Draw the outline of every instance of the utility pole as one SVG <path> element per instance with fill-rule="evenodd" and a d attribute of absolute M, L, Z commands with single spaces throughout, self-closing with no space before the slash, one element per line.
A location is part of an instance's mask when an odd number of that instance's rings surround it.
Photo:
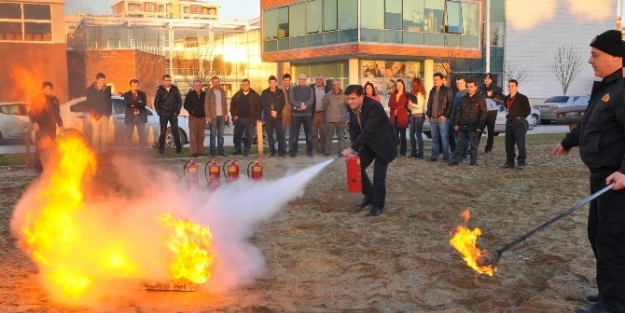
<path fill-rule="evenodd" d="M 490 9 L 491 0 L 486 0 L 485 3 L 486 3 L 485 32 L 485 40 L 486 44 L 485 51 L 486 55 L 485 56 L 485 72 L 488 73 L 490 72 L 491 46 L 491 32 L 490 28 L 491 20 L 490 16 L 491 8 Z"/>

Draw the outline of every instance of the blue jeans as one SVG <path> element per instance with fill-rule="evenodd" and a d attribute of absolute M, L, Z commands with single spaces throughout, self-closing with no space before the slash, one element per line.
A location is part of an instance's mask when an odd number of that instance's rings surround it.
<path fill-rule="evenodd" d="M 308 153 L 312 153 L 313 149 L 311 137 L 312 115 L 304 116 L 292 115 L 292 130 L 294 131 L 290 134 L 291 154 L 297 154 L 298 150 L 298 142 L 301 124 L 304 128 L 305 139 L 307 148 L 306 151 Z"/>
<path fill-rule="evenodd" d="M 423 126 L 425 119 L 424 115 L 411 115 L 409 129 L 409 134 L 411 149 L 412 149 L 411 154 L 413 156 L 423 156 L 423 140 L 422 136 Z M 418 144 L 418 151 L 417 148 L 417 142 Z"/>
<path fill-rule="evenodd" d="M 430 129 L 432 132 L 432 158 L 437 159 L 439 152 L 438 141 L 441 140 L 443 141 L 443 160 L 449 160 L 449 121 L 446 119 L 442 120 L 435 118 L 430 118 Z"/>
<path fill-rule="evenodd" d="M 448 119 L 442 120 L 435 118 L 430 118 L 430 123 L 432 139 L 432 151 L 431 158 L 438 158 L 439 152 L 439 140 L 442 140 L 442 146 L 443 150 L 442 152 L 444 161 L 449 159 L 449 133 L 448 135 L 449 128 L 448 124 Z"/>
<path fill-rule="evenodd" d="M 238 118 L 234 123 L 234 128 L 233 141 L 235 154 L 241 152 L 241 145 L 243 142 L 243 153 L 248 154 L 251 148 L 251 144 L 253 139 L 254 131 L 255 127 L 251 126 L 250 117 L 246 118 Z M 245 137 L 243 140 L 243 135 L 245 132 Z"/>
<path fill-rule="evenodd" d="M 210 125 L 210 154 L 213 155 L 217 153 L 222 154 L 224 153 L 224 133 L 225 121 L 223 116 L 216 116 L 212 121 Z M 217 136 L 217 148 L 215 141 Z"/>

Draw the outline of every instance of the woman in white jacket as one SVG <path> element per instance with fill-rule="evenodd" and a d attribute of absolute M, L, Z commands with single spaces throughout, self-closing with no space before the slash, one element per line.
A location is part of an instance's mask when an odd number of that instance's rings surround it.
<path fill-rule="evenodd" d="M 423 126 L 425 119 L 425 104 L 427 103 L 425 87 L 424 88 L 423 81 L 419 78 L 413 78 L 413 79 L 410 85 L 410 94 L 414 97 L 409 97 L 408 106 L 411 112 L 409 128 L 409 137 L 411 148 L 411 152 L 409 157 L 413 158 L 424 159 L 423 140 L 422 136 Z M 418 151 L 417 148 L 417 142 L 418 144 Z"/>

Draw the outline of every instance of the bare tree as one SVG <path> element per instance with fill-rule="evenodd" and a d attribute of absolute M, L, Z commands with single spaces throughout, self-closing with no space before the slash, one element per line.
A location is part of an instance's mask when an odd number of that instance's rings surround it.
<path fill-rule="evenodd" d="M 568 45 L 561 45 L 554 51 L 552 64 L 551 68 L 553 73 L 562 86 L 563 94 L 566 94 L 570 85 L 583 69 L 583 64 L 581 56 L 577 53 L 572 44 Z"/>
<path fill-rule="evenodd" d="M 505 82 L 510 81 L 508 80 L 515 79 L 519 85 L 529 80 L 533 72 L 530 66 L 526 64 L 519 64 L 511 63 L 506 65 L 504 73 L 504 78 Z"/>
<path fill-rule="evenodd" d="M 175 53 L 174 61 L 185 81 L 190 85 L 193 81 L 198 80 L 202 82 L 202 85 L 206 86 L 210 85 L 211 79 L 216 74 L 214 50 L 216 43 L 213 41 L 204 40 L 206 41 L 185 42 L 185 50 Z"/>

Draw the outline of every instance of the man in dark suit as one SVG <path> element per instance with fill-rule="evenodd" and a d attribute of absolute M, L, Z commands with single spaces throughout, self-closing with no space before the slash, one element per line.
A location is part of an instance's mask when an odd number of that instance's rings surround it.
<path fill-rule="evenodd" d="M 125 116 L 124 122 L 126 126 L 126 146 L 131 149 L 132 145 L 132 139 L 135 126 L 136 126 L 139 138 L 139 148 L 144 149 L 147 141 L 146 134 L 145 124 L 147 121 L 147 111 L 145 108 L 147 101 L 146 93 L 139 90 L 139 81 L 136 79 L 131 79 L 130 84 L 131 90 L 123 94 L 126 105 Z"/>
<path fill-rule="evenodd" d="M 362 191 L 365 198 L 355 205 L 362 208 L 372 205 L 372 209 L 367 216 L 377 216 L 381 214 L 385 204 L 386 188 L 385 184 L 388 165 L 397 155 L 397 138 L 389 118 L 380 103 L 364 95 L 364 88 L 359 85 L 350 85 L 345 89 L 346 100 L 349 106 L 350 120 L 349 132 L 350 131 L 351 146 L 341 152 L 345 158 L 359 152 L 361 163 Z M 367 176 L 366 169 L 374 160 L 373 185 Z"/>
<path fill-rule="evenodd" d="M 526 152 L 525 139 L 528 127 L 526 117 L 531 114 L 531 109 L 528 98 L 524 95 L 518 92 L 518 82 L 512 78 L 508 83 L 509 94 L 504 99 L 504 104 L 507 110 L 506 121 L 506 127 L 505 146 L 507 158 L 502 168 L 514 168 L 515 144 L 517 145 L 519 152 L 517 160 L 517 169 L 525 169 Z"/>

